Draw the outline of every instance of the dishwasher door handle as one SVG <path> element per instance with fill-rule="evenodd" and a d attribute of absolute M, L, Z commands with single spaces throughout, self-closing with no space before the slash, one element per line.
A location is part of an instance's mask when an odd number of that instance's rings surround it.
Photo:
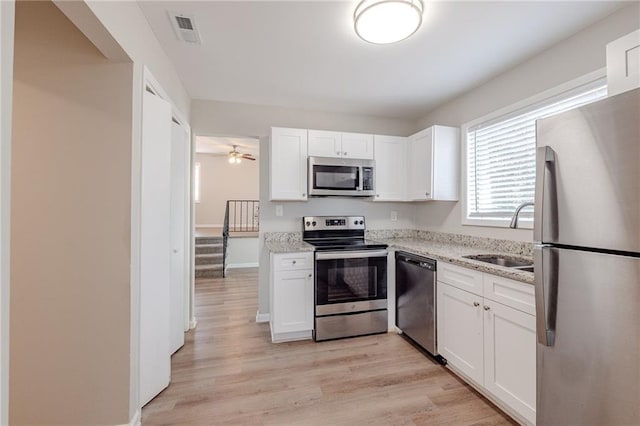
<path fill-rule="evenodd" d="M 435 264 L 428 262 L 424 262 L 409 258 L 405 257 L 401 257 L 400 260 L 403 262 L 411 264 L 421 268 L 432 270 L 435 270 Z"/>

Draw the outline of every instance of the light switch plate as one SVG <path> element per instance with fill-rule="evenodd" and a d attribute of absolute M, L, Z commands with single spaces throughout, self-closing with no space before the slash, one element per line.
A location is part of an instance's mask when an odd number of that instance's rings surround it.
<path fill-rule="evenodd" d="M 276 205 L 275 208 L 275 215 L 278 217 L 282 217 L 283 215 L 283 205 Z"/>
<path fill-rule="evenodd" d="M 390 218 L 391 221 L 397 221 L 398 217 L 397 211 L 391 211 Z"/>

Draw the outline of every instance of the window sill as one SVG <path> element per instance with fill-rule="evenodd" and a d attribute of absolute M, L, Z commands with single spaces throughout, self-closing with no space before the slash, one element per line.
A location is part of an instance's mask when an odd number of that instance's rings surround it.
<path fill-rule="evenodd" d="M 512 219 L 489 219 L 491 218 L 479 219 L 466 218 L 462 220 L 462 226 L 479 226 L 488 227 L 505 228 L 509 228 L 510 223 Z M 533 225 L 533 220 L 520 219 L 518 223 L 518 229 L 523 229 L 532 230 L 534 226 Z"/>

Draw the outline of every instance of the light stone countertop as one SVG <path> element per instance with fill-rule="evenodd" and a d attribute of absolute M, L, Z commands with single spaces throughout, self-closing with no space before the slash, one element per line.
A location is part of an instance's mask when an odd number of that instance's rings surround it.
<path fill-rule="evenodd" d="M 463 235 L 411 230 L 374 230 L 367 232 L 367 239 L 388 244 L 390 249 L 400 250 L 457 265 L 530 284 L 533 284 L 534 277 L 533 273 L 464 258 L 466 255 L 489 254 L 499 254 L 508 257 L 514 257 L 531 259 L 531 243 L 525 243 L 508 240 L 501 240 Z M 270 232 L 265 234 L 265 246 L 272 253 L 283 253 L 306 252 L 314 251 L 314 246 L 302 241 L 302 232 Z"/>
<path fill-rule="evenodd" d="M 519 255 L 514 255 L 513 253 L 492 251 L 481 247 L 473 247 L 441 242 L 436 242 L 418 238 L 378 238 L 376 241 L 388 244 L 390 249 L 416 254 L 440 261 L 448 262 L 459 266 L 480 271 L 526 283 L 533 284 L 534 277 L 533 273 L 469 259 L 462 257 L 467 255 L 482 254 L 500 254 L 509 257 L 527 258 L 531 260 L 531 257 Z"/>
<path fill-rule="evenodd" d="M 314 246 L 302 241 L 275 241 L 265 241 L 265 245 L 270 253 L 286 253 L 303 252 L 307 252 L 314 251 Z"/>

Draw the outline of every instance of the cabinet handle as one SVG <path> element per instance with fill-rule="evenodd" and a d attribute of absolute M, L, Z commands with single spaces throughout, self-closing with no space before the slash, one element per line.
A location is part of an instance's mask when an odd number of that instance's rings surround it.
<path fill-rule="evenodd" d="M 343 155 L 346 156 L 347 154 L 347 152 L 343 152 Z"/>
<path fill-rule="evenodd" d="M 490 307 L 485 305 L 484 307 L 483 307 L 485 311 L 489 311 L 491 308 Z"/>
<path fill-rule="evenodd" d="M 430 194 L 429 192 L 426 192 L 425 195 L 426 196 L 428 197 Z"/>
<path fill-rule="evenodd" d="M 308 273 L 308 277 L 311 278 L 312 276 L 311 272 L 309 275 Z"/>
<path fill-rule="evenodd" d="M 295 265 L 296 264 L 296 260 L 293 260 L 292 263 L 293 264 Z"/>
<path fill-rule="evenodd" d="M 476 302 L 473 302 L 473 306 L 476 307 L 480 306 L 480 303 Z"/>
<path fill-rule="evenodd" d="M 381 196 L 379 194 L 375 194 L 377 195 L 375 196 L 379 198 Z"/>
<path fill-rule="evenodd" d="M 302 193 L 303 198 L 305 195 L 306 197 L 306 193 Z"/>
<path fill-rule="evenodd" d="M 336 153 L 337 155 L 341 155 L 340 151 L 337 151 Z"/>

